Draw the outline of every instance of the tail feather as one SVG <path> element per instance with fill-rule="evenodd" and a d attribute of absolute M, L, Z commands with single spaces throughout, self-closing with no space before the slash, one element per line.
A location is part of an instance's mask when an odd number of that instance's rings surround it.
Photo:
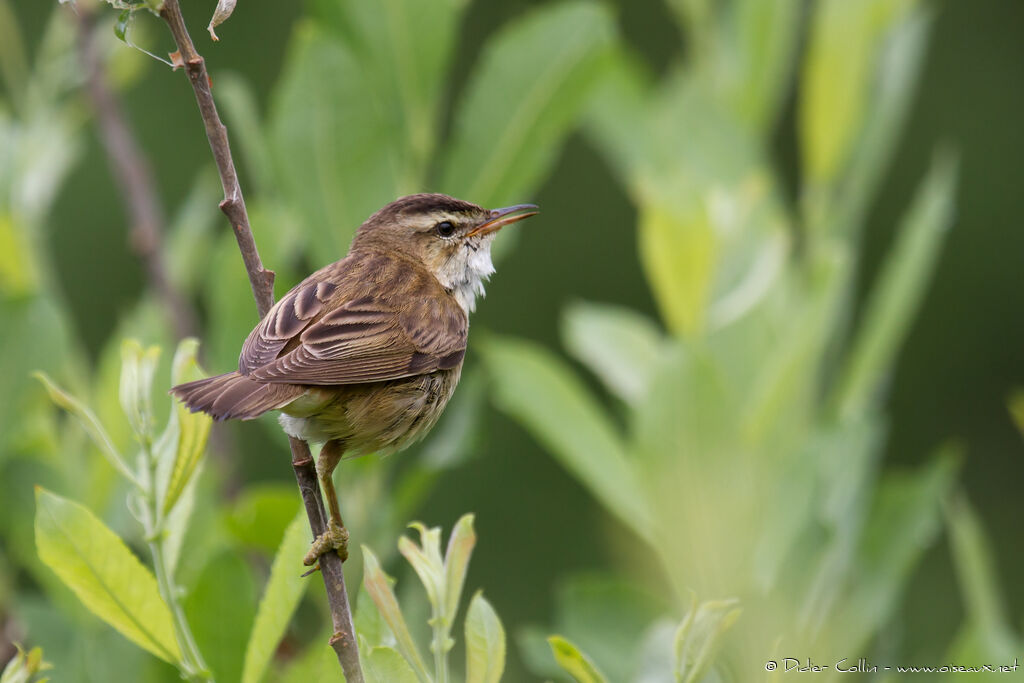
<path fill-rule="evenodd" d="M 239 419 L 246 420 L 253 419 L 266 412 L 286 405 L 304 392 L 303 386 L 273 383 L 262 383 L 236 372 L 224 374 L 179 385 L 172 388 L 171 393 L 180 400 L 193 412 L 201 411 L 210 415 L 216 420 Z"/>

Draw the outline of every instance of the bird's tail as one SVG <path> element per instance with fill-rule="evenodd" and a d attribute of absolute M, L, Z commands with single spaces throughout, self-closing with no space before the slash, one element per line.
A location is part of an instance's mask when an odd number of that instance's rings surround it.
<path fill-rule="evenodd" d="M 301 395 L 304 391 L 303 387 L 294 385 L 274 383 L 263 383 L 241 374 L 236 371 L 175 386 L 171 389 L 171 393 L 180 400 L 193 412 L 201 411 L 210 415 L 216 420 L 239 419 L 246 420 L 253 419 L 270 410 L 282 407 Z"/>

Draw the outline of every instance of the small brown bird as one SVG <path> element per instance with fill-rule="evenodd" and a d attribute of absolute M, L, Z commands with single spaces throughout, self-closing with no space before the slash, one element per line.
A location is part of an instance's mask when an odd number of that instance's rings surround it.
<path fill-rule="evenodd" d="M 280 299 L 244 341 L 237 371 L 173 387 L 172 393 L 194 411 L 204 411 L 217 420 L 255 418 L 270 410 L 281 410 L 280 423 L 288 435 L 323 444 L 317 462 L 318 477 L 328 499 L 331 516 L 327 531 L 314 542 L 304 561 L 311 566 L 322 553 L 336 548 L 344 559 L 347 542 L 331 474 L 343 456 L 397 451 L 425 435 L 439 418 L 459 379 L 467 342 L 468 316 L 474 309 L 476 296 L 484 294 L 483 282 L 494 272 L 489 249 L 499 228 L 536 214 L 536 205 L 524 204 L 491 210 L 441 194 L 417 194 L 398 199 L 376 212 L 358 229 L 347 256 L 309 276 Z"/>

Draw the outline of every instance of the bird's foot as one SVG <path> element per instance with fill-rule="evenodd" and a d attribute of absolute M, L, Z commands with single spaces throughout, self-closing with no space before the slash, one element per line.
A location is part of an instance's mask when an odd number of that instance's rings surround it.
<path fill-rule="evenodd" d="M 317 563 L 319 557 L 334 549 L 344 562 L 348 557 L 347 545 L 349 537 L 347 529 L 332 519 L 328 523 L 328 529 L 314 540 L 303 561 L 306 566 L 311 566 Z"/>

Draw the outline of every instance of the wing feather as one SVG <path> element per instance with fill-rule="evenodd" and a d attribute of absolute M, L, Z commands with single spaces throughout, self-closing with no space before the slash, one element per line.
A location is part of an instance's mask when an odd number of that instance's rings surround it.
<path fill-rule="evenodd" d="M 350 259 L 317 272 L 282 298 L 248 337 L 240 358 L 240 372 L 262 382 L 321 385 L 333 385 L 391 380 L 458 366 L 464 358 L 468 328 L 466 314 L 427 272 L 409 275 L 409 264 L 378 254 L 362 261 Z M 392 284 L 403 279 L 412 283 L 407 291 L 395 294 Z M 348 299 L 339 296 L 342 291 L 357 291 Z"/>

